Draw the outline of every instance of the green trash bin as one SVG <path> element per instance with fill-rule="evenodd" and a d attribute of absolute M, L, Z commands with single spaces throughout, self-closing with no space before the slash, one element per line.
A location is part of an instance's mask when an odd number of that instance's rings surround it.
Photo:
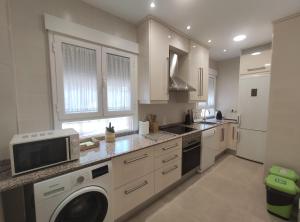
<path fill-rule="evenodd" d="M 298 192 L 300 191 L 294 181 L 278 176 L 269 174 L 265 180 L 266 187 L 267 193 L 267 209 L 270 213 L 285 219 L 289 219 L 291 215 L 294 200 Z"/>
<path fill-rule="evenodd" d="M 273 165 L 269 170 L 269 174 L 271 174 L 286 178 L 291 180 L 295 182 L 297 182 L 299 179 L 300 178 L 298 174 L 294 171 L 293 170 L 282 167 L 275 165 Z"/>

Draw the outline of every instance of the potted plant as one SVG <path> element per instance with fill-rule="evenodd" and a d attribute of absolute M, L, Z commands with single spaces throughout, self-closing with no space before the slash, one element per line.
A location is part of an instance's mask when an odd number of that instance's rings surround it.
<path fill-rule="evenodd" d="M 106 142 L 110 143 L 115 142 L 115 132 L 114 128 L 111 124 L 111 122 L 110 122 L 108 127 L 106 127 L 106 131 L 105 138 Z"/>

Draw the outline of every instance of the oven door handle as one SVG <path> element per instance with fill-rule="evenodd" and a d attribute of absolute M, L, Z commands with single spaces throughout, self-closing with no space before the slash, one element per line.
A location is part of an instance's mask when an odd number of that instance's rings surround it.
<path fill-rule="evenodd" d="M 192 147 L 188 149 L 183 149 L 183 153 L 185 153 L 195 149 L 198 148 L 200 149 L 200 146 L 198 145 L 193 147 Z"/>

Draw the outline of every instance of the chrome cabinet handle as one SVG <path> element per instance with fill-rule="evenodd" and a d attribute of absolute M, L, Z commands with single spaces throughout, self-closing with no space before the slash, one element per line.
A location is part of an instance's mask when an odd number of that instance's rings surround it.
<path fill-rule="evenodd" d="M 201 84 L 200 86 L 201 82 L 201 68 L 199 68 L 198 73 L 198 96 L 200 96 L 201 90 Z"/>
<path fill-rule="evenodd" d="M 148 154 L 144 154 L 144 155 L 128 160 L 124 160 L 124 164 L 129 164 L 137 161 L 148 157 Z"/>
<path fill-rule="evenodd" d="M 179 156 L 177 154 L 172 157 L 171 158 L 162 160 L 162 163 L 166 163 L 171 161 L 177 158 Z"/>
<path fill-rule="evenodd" d="M 232 130 L 232 140 L 234 140 L 235 136 L 235 127 L 233 127 Z"/>
<path fill-rule="evenodd" d="M 167 170 L 162 172 L 163 175 L 165 175 L 177 169 L 179 167 L 176 165 L 171 168 Z"/>
<path fill-rule="evenodd" d="M 167 68 L 166 83 L 166 94 L 169 95 L 169 71 L 170 73 L 169 68 L 169 57 L 166 58 L 167 64 Z"/>
<path fill-rule="evenodd" d="M 178 146 L 177 142 L 176 144 L 168 147 L 163 147 L 162 150 L 164 151 L 174 148 Z"/>
<path fill-rule="evenodd" d="M 203 68 L 201 68 L 201 73 L 200 77 L 202 78 L 200 78 L 201 84 L 200 83 L 201 86 L 201 90 L 200 95 L 203 96 Z"/>
<path fill-rule="evenodd" d="M 253 71 L 257 71 L 266 69 L 266 67 L 265 66 L 261 66 L 261 67 L 250 68 L 246 70 L 248 70 L 248 72 Z"/>
<path fill-rule="evenodd" d="M 124 193 L 127 195 L 145 186 L 149 183 L 148 182 L 146 179 L 144 182 L 140 184 L 135 187 L 125 190 Z"/>
<path fill-rule="evenodd" d="M 239 144 L 240 140 L 240 132 L 238 130 L 237 135 L 237 141 Z"/>

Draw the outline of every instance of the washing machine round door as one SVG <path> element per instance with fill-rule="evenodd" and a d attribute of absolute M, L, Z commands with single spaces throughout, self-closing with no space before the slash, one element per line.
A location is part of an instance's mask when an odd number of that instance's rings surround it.
<path fill-rule="evenodd" d="M 56 209 L 51 217 L 50 222 L 101 222 L 105 219 L 108 209 L 108 199 L 105 190 L 99 187 L 92 186 L 90 187 L 83 188 L 75 192 L 66 198 Z"/>

